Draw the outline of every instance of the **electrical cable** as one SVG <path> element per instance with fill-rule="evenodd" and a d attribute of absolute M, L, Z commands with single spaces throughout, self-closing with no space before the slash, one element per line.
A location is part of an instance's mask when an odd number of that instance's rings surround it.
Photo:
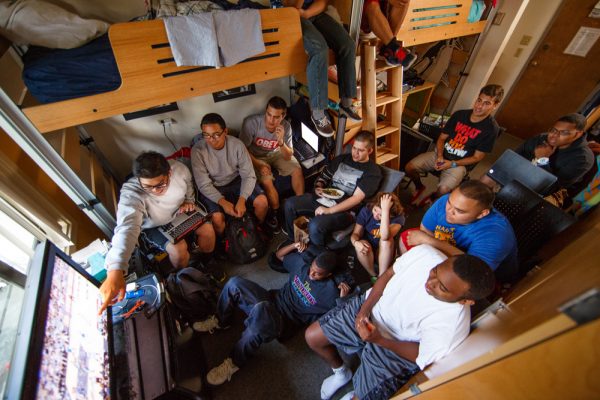
<path fill-rule="evenodd" d="M 174 143 L 169 137 L 167 134 L 166 129 L 166 127 L 167 123 L 163 122 L 162 123 L 163 127 L 163 131 L 164 135 L 171 144 L 176 152 L 178 149 Z M 171 125 L 171 123 L 168 123 L 168 125 Z"/>

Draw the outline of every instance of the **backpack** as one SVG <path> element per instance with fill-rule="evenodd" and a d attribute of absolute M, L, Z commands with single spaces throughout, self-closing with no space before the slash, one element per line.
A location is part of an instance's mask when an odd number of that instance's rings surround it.
<path fill-rule="evenodd" d="M 198 270 L 191 267 L 186 267 L 172 274 L 167 278 L 166 287 L 172 303 L 180 312 L 182 319 L 190 323 L 196 321 L 203 320 L 216 313 L 216 306 L 218 297 L 217 292 L 217 288 L 209 276 Z"/>
<path fill-rule="evenodd" d="M 266 253 L 269 241 L 267 236 L 263 230 L 255 221 L 253 215 L 247 213 L 241 218 L 228 218 L 225 232 L 225 252 L 228 258 L 233 262 L 237 264 L 246 264 L 256 261 Z"/>

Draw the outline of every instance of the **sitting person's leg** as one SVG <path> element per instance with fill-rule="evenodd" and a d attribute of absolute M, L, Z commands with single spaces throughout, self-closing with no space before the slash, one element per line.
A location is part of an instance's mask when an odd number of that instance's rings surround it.
<path fill-rule="evenodd" d="M 267 198 L 263 192 L 259 188 L 257 183 L 257 187 L 255 189 L 249 200 L 251 203 L 254 210 L 254 213 L 259 223 L 264 223 L 269 208 L 268 206 L 268 202 Z M 256 195 L 257 191 L 256 189 L 260 190 L 260 194 Z"/>
<path fill-rule="evenodd" d="M 180 269 L 188 266 L 190 257 L 186 240 L 181 240 L 176 243 L 170 243 L 160 231 L 156 228 L 152 228 L 146 229 L 142 232 L 145 241 L 151 245 L 163 251 L 167 252 L 170 262 L 175 269 Z"/>
<path fill-rule="evenodd" d="M 326 41 L 322 34 L 317 29 L 310 20 L 301 18 L 301 24 L 304 48 L 308 55 L 307 74 L 308 84 L 310 95 L 311 117 L 318 131 L 322 136 L 329 137 L 333 135 L 334 131 L 328 117 L 324 114 L 327 107 L 328 93 L 328 79 L 327 75 L 328 61 L 328 46 Z"/>
<path fill-rule="evenodd" d="M 294 192 L 297 196 L 304 194 L 305 190 L 305 181 L 301 167 L 298 167 L 292 172 L 291 176 L 292 188 Z"/>
<path fill-rule="evenodd" d="M 363 267 L 368 272 L 370 276 L 375 276 L 376 274 L 374 267 L 374 262 L 375 258 L 374 255 L 374 251 L 370 242 L 367 247 L 361 243 L 355 246 L 357 256 L 358 260 Z M 366 241 L 366 239 L 362 239 L 361 241 Z M 360 250 L 356 247 L 360 246 Z"/>
<path fill-rule="evenodd" d="M 308 226 L 310 242 L 317 246 L 326 246 L 331 240 L 331 233 L 348 228 L 352 224 L 356 221 L 354 217 L 350 212 L 338 212 L 340 213 L 318 215 L 311 218 Z"/>
<path fill-rule="evenodd" d="M 284 214 L 285 222 L 284 229 L 289 238 L 293 238 L 294 232 L 293 223 L 296 218 L 302 215 L 310 217 L 314 216 L 314 211 L 320 204 L 315 200 L 315 196 L 311 193 L 307 193 L 300 196 L 295 196 L 287 199 L 284 204 Z"/>
<path fill-rule="evenodd" d="M 423 191 L 425 187 L 421 181 L 421 173 L 431 172 L 435 170 L 436 156 L 436 152 L 427 152 L 418 155 L 408 162 L 405 168 L 405 172 L 408 177 L 412 180 L 415 185 L 417 191 Z"/>
<path fill-rule="evenodd" d="M 455 188 L 459 186 L 464 178 L 467 174 L 467 169 L 463 166 L 458 166 L 456 167 L 447 169 L 441 172 L 440 177 L 440 181 L 437 190 L 433 196 L 434 199 L 440 197 L 445 194 L 451 192 Z"/>
<path fill-rule="evenodd" d="M 217 236 L 222 236 L 224 232 L 225 228 L 225 216 L 222 209 L 219 205 L 200 193 L 200 201 L 205 205 L 207 212 L 211 214 L 211 222 L 214 230 Z"/>
<path fill-rule="evenodd" d="M 350 118 L 354 120 L 360 120 L 357 110 L 352 106 L 353 100 L 357 95 L 356 66 L 356 44 L 349 35 L 343 26 L 336 21 L 327 14 L 322 13 L 312 19 L 313 24 L 324 37 L 329 47 L 334 51 L 337 68 L 337 74 L 340 98 L 340 107 L 342 112 Z M 325 82 L 325 90 L 327 90 L 327 82 Z"/>
<path fill-rule="evenodd" d="M 363 7 L 363 11 L 368 21 L 369 27 L 378 38 L 385 44 L 389 43 L 395 36 L 391 28 L 385 13 L 387 11 L 381 8 L 380 0 L 366 0 Z"/>
<path fill-rule="evenodd" d="M 196 240 L 196 244 L 198 248 L 201 253 L 210 253 L 214 251 L 216 240 L 216 236 L 214 228 L 211 222 L 206 222 L 199 227 L 195 230 Z"/>
<path fill-rule="evenodd" d="M 410 0 L 389 0 L 389 7 L 388 18 L 391 31 L 395 38 L 400 30 L 409 8 Z"/>
<path fill-rule="evenodd" d="M 293 156 L 288 160 L 285 159 L 281 153 L 280 153 L 271 160 L 273 166 L 278 172 L 282 176 L 291 176 L 292 186 L 295 195 L 300 195 L 304 194 L 304 178 L 300 164 L 297 159 Z"/>

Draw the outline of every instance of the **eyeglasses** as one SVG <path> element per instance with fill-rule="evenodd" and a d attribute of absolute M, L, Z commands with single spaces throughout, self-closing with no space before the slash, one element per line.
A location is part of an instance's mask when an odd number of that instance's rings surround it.
<path fill-rule="evenodd" d="M 204 132 L 201 133 L 204 139 L 210 139 L 215 140 L 219 138 L 224 134 L 224 130 L 223 130 L 219 132 L 215 132 L 211 134 Z"/>
<path fill-rule="evenodd" d="M 548 134 L 557 134 L 561 136 L 568 136 L 575 130 L 559 130 L 553 127 L 548 130 Z"/>
<path fill-rule="evenodd" d="M 150 192 L 154 191 L 156 192 L 160 191 L 164 189 L 169 185 L 170 181 L 170 175 L 166 175 L 165 179 L 163 181 L 156 185 L 143 185 L 140 180 L 140 185 L 144 191 Z"/>

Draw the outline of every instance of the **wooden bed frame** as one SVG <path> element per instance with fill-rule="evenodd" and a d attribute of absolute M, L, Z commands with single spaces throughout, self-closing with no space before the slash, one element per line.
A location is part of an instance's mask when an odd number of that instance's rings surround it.
<path fill-rule="evenodd" d="M 275 10 L 260 10 L 265 52 L 233 66 L 216 69 L 211 67 L 177 67 L 173 59 L 163 22 L 159 20 L 115 24 L 109 28 L 109 36 L 122 81 L 121 86 L 114 91 L 27 108 L 23 110 L 39 131 L 43 133 L 90 122 L 116 115 L 145 109 L 172 102 L 262 81 L 288 76 L 306 70 L 306 57 L 303 46 L 299 15 L 294 7 Z"/>

